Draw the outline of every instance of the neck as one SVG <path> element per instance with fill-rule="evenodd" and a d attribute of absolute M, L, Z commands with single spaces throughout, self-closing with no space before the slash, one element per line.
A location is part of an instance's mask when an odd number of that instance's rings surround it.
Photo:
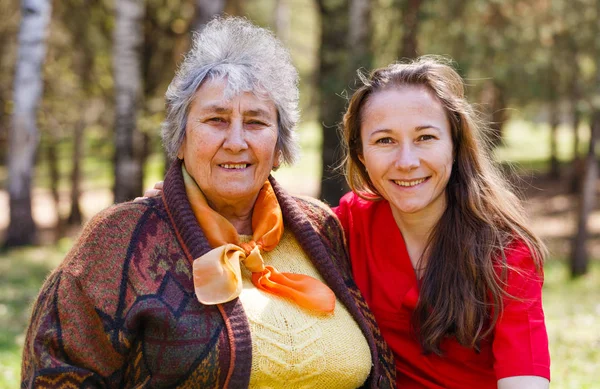
<path fill-rule="evenodd" d="M 231 203 L 221 200 L 213 201 L 207 198 L 208 205 L 215 211 L 221 215 L 231 223 L 239 235 L 250 235 L 253 233 L 252 226 L 252 218 L 254 205 L 258 194 L 250 201 L 240 201 L 235 203 Z"/>
<path fill-rule="evenodd" d="M 427 262 L 426 257 L 424 252 L 432 232 L 439 221 L 445 209 L 445 201 L 434 209 L 426 209 L 421 212 L 415 213 L 403 213 L 392 207 L 392 213 L 396 223 L 401 232 L 405 242 L 406 247 L 412 263 L 418 275 L 420 274 Z"/>

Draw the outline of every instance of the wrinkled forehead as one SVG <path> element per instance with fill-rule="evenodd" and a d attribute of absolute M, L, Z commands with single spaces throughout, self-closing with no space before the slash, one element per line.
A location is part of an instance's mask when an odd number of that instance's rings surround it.
<path fill-rule="evenodd" d="M 208 77 L 197 90 L 194 96 L 191 109 L 195 112 L 210 112 L 220 114 L 228 114 L 234 111 L 243 113 L 250 116 L 261 116 L 274 119 L 277 117 L 277 110 L 274 103 L 263 89 L 257 88 L 241 88 L 239 83 L 231 82 L 230 78 L 226 77 Z"/>

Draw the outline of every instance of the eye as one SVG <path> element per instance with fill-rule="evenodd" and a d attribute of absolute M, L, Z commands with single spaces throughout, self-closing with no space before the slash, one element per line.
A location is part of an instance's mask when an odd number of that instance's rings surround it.
<path fill-rule="evenodd" d="M 224 123 L 227 121 L 221 117 L 211 117 L 206 120 L 206 122 L 220 123 Z"/>
<path fill-rule="evenodd" d="M 437 138 L 433 135 L 429 134 L 422 134 L 424 135 L 420 135 L 417 139 L 419 141 L 427 141 L 436 139 Z"/>
<path fill-rule="evenodd" d="M 250 120 L 246 121 L 246 124 L 252 126 L 267 126 L 267 124 L 266 123 L 259 120 Z"/>
<path fill-rule="evenodd" d="M 374 142 L 377 144 L 389 144 L 393 143 L 393 139 L 389 137 L 386 137 L 378 139 Z"/>

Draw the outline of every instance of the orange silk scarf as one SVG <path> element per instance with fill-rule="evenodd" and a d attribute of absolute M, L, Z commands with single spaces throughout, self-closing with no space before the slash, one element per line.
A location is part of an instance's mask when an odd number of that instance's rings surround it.
<path fill-rule="evenodd" d="M 234 226 L 224 217 L 210 208 L 201 190 L 182 164 L 182 169 L 186 192 L 195 216 L 213 250 L 194 260 L 193 265 L 193 277 L 196 296 L 202 304 L 211 305 L 228 302 L 239 296 L 242 290 L 242 281 L 240 265 L 243 262 L 247 269 L 252 272 L 252 282 L 257 288 L 272 294 L 292 299 L 299 305 L 310 310 L 328 313 L 333 312 L 335 305 L 335 296 L 332 290 L 322 282 L 308 275 L 289 273 L 281 273 L 271 266 L 265 266 L 260 250 L 270 251 L 277 246 L 284 230 L 282 213 L 273 189 L 267 180 L 263 186 L 255 203 L 252 218 L 252 241 L 242 244 Z"/>

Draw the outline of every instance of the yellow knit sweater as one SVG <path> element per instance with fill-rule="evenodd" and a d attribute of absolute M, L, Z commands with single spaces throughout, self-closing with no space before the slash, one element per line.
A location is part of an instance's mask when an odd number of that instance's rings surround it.
<path fill-rule="evenodd" d="M 260 291 L 250 282 L 251 273 L 242 266 L 243 290 L 239 297 L 249 320 L 252 339 L 252 367 L 250 381 L 250 388 L 355 388 L 361 386 L 369 375 L 371 367 L 371 357 L 368 345 L 360 329 L 344 306 L 338 300 L 333 314 L 315 314 L 304 309 L 287 299 Z M 280 271 L 305 274 L 323 280 L 292 234 L 286 231 L 277 247 L 272 252 L 263 252 L 263 257 L 266 265 L 271 265 Z M 250 241 L 250 236 L 241 236 L 242 241 Z"/>

